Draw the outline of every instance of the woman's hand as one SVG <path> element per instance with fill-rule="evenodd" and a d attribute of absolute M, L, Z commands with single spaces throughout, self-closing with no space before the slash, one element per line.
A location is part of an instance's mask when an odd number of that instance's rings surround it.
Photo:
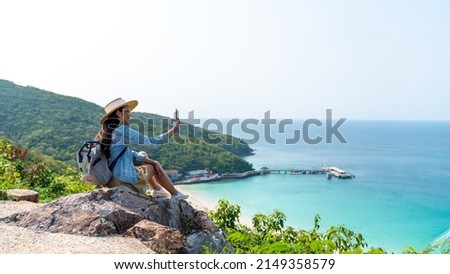
<path fill-rule="evenodd" d="M 178 131 L 180 126 L 180 121 L 181 120 L 177 119 L 173 121 L 173 126 L 167 133 L 169 137 L 171 137 L 175 134 L 174 133 Z"/>
<path fill-rule="evenodd" d="M 180 125 L 180 121 L 181 120 L 178 119 L 174 120 L 173 124 L 173 128 L 176 133 L 179 129 Z"/>

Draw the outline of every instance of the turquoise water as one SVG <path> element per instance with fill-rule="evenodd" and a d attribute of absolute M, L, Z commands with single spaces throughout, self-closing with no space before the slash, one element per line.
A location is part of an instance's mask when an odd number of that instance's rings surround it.
<path fill-rule="evenodd" d="M 324 165 L 335 165 L 356 174 L 356 178 L 350 180 L 326 179 L 324 175 L 301 175 L 273 174 L 238 180 L 182 186 L 186 190 L 210 207 L 216 205 L 219 199 L 223 198 L 241 206 L 242 219 L 249 220 L 256 213 L 270 214 L 277 208 L 287 215 L 287 225 L 308 229 L 312 228 L 315 214 L 320 214 L 322 231 L 333 225 L 343 224 L 348 228 L 363 234 L 369 246 L 379 246 L 390 252 L 400 253 L 407 245 L 420 249 L 429 244 L 449 237 L 450 231 L 450 122 L 378 122 L 346 121 L 339 130 L 348 143 L 342 144 L 335 139 L 332 144 L 321 143 L 317 145 L 309 145 L 304 142 L 286 146 L 283 141 L 291 132 L 276 134 L 277 129 L 271 128 L 271 136 L 277 140 L 277 144 L 272 145 L 262 140 L 250 146 L 256 150 L 254 155 L 245 158 L 257 168 L 265 166 L 272 168 L 309 168 Z M 325 135 L 319 130 L 309 133 L 311 137 Z M 233 135 L 250 138 L 241 132 L 233 132 Z"/>

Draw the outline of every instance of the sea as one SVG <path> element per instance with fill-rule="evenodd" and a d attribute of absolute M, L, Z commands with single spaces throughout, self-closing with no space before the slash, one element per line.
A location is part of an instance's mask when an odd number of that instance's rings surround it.
<path fill-rule="evenodd" d="M 182 185 L 183 189 L 210 208 L 214 208 L 221 198 L 241 207 L 241 221 L 251 224 L 251 219 L 256 213 L 271 214 L 276 209 L 281 211 L 287 216 L 286 225 L 299 229 L 312 229 L 316 213 L 321 217 L 320 225 L 322 233 L 332 226 L 342 225 L 355 232 L 362 234 L 369 247 L 380 247 L 389 253 L 401 253 L 407 246 L 421 250 L 432 244 L 440 245 L 450 238 L 450 121 L 364 121 L 347 119 L 339 126 L 336 121 L 331 123 L 303 120 L 294 120 L 281 126 L 279 121 L 271 125 L 253 122 L 253 127 L 242 123 L 226 127 L 235 136 L 249 141 L 255 154 L 244 158 L 256 169 L 264 167 L 271 169 L 296 169 L 319 168 L 323 166 L 336 166 L 355 175 L 353 179 L 328 179 L 323 174 L 270 174 L 239 179 L 188 185 Z M 300 137 L 297 142 L 293 142 L 295 131 Z"/>

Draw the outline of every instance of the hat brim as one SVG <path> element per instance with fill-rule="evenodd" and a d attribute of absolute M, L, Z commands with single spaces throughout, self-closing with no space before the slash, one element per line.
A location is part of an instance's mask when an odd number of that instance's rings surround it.
<path fill-rule="evenodd" d="M 139 101 L 133 100 L 130 101 L 126 102 L 117 106 L 109 112 L 102 116 L 102 117 L 100 120 L 100 124 L 103 124 L 106 119 L 114 112 L 118 109 L 119 109 L 126 106 L 128 107 L 130 111 L 134 110 L 137 106 Z"/>

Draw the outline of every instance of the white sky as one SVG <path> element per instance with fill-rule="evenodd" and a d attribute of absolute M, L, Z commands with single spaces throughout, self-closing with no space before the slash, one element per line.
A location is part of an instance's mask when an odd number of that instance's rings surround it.
<path fill-rule="evenodd" d="M 417 120 L 450 120 L 450 1 L 426 0 L 323 1 L 253 0 L 101 1 L 0 0 L 0 79 L 10 80 L 21 85 L 30 85 L 57 93 L 79 97 L 102 106 L 116 97 L 140 100 L 137 110 L 170 116 L 175 108 L 180 109 L 181 118 L 187 118 L 187 112 L 194 110 L 197 118 L 262 118 L 269 109 L 273 118 L 325 118 L 325 109 L 333 109 L 333 118 Z"/>

